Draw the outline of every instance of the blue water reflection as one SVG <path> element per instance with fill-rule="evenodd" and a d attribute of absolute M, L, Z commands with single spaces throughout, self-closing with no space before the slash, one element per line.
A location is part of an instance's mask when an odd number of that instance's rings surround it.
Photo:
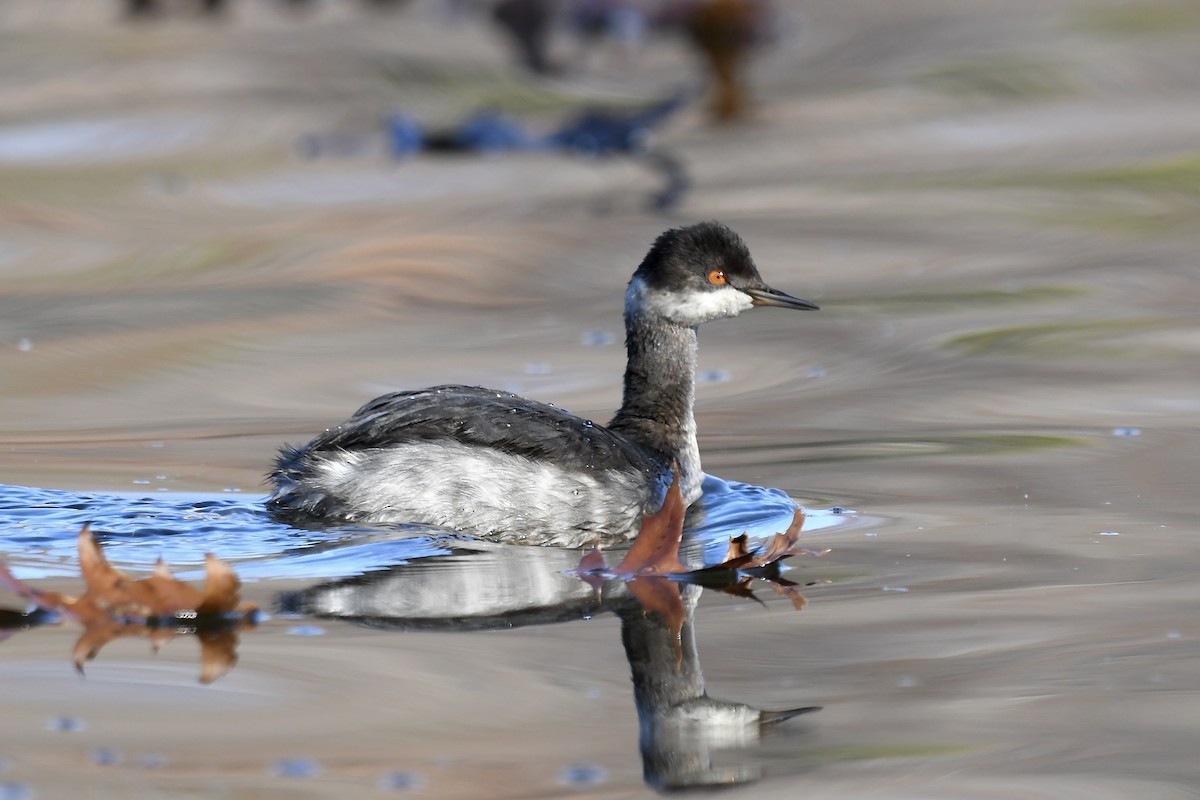
<path fill-rule="evenodd" d="M 88 521 L 113 564 L 130 569 L 149 569 L 161 557 L 185 580 L 201 577 L 204 557 L 209 551 L 234 564 L 242 580 L 285 578 L 331 578 L 357 575 L 471 547 L 475 539 L 422 526 L 338 526 L 315 529 L 298 528 L 275 521 L 263 508 L 261 496 L 172 493 L 151 495 L 78 492 L 0 485 L 0 552 L 21 579 L 76 575 L 76 533 Z M 787 529 L 796 503 L 782 491 L 706 478 L 704 499 L 688 513 L 688 547 L 706 562 L 721 561 L 730 537 L 745 532 L 755 538 Z M 809 510 L 805 533 L 843 521 L 845 515 Z"/>

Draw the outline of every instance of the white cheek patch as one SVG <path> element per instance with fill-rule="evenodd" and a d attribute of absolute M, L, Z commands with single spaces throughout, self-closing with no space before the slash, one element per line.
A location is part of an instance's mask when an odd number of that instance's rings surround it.
<path fill-rule="evenodd" d="M 692 327 L 708 321 L 734 317 L 751 308 L 753 304 L 751 296 L 730 287 L 708 292 L 696 293 L 662 292 L 655 297 L 656 306 L 664 316 L 680 324 Z"/>
<path fill-rule="evenodd" d="M 644 313 L 649 311 L 674 323 L 688 327 L 695 327 L 707 321 L 734 317 L 753 307 L 752 297 L 730 286 L 706 292 L 684 292 L 658 291 L 648 288 L 639 277 L 630 282 L 626 297 L 626 312 Z"/>

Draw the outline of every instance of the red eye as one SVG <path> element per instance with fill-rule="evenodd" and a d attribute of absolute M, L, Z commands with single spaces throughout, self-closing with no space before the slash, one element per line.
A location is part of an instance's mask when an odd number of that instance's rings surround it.
<path fill-rule="evenodd" d="M 708 273 L 707 278 L 709 283 L 715 285 L 723 285 L 727 283 L 727 278 L 725 272 L 719 269 L 714 269 Z"/>

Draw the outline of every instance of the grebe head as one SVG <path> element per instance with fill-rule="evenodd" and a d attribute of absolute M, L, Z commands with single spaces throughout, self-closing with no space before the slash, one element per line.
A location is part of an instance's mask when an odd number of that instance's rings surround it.
<path fill-rule="evenodd" d="M 669 230 L 660 235 L 630 281 L 626 299 L 627 313 L 654 316 L 664 321 L 686 327 L 693 327 L 711 320 L 734 317 L 754 306 L 774 306 L 804 310 L 817 310 L 817 305 L 774 289 L 763 281 L 743 240 L 729 228 L 717 222 L 705 222 L 687 227 Z"/>

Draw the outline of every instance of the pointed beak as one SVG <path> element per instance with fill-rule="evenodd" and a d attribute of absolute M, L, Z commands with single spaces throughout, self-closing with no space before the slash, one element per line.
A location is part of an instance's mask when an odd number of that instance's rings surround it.
<path fill-rule="evenodd" d="M 759 306 L 775 306 L 785 308 L 803 310 L 819 310 L 819 306 L 811 302 L 793 296 L 764 285 L 758 288 L 746 288 L 741 290 L 751 297 L 754 305 Z"/>

